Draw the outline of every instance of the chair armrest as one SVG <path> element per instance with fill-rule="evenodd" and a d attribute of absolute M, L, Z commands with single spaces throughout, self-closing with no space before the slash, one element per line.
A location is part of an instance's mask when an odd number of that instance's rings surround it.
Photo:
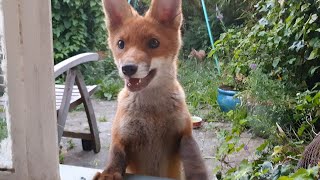
<path fill-rule="evenodd" d="M 91 61 L 95 61 L 99 60 L 99 55 L 96 53 L 83 53 L 69 58 L 59 63 L 54 66 L 54 77 L 56 78 L 61 75 L 61 74 L 74 67 L 83 63 L 89 62 Z"/>

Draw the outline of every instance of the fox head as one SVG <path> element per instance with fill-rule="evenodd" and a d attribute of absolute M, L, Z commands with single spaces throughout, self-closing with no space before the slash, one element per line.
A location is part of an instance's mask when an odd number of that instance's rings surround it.
<path fill-rule="evenodd" d="M 108 31 L 108 43 L 111 50 L 120 75 L 125 81 L 125 85 L 128 90 L 134 92 L 147 88 L 163 86 L 171 80 L 176 79 L 176 62 L 181 43 L 180 29 L 182 22 L 181 0 L 153 0 L 149 9 L 144 16 L 140 16 L 125 0 L 102 0 L 106 17 L 106 23 Z"/>

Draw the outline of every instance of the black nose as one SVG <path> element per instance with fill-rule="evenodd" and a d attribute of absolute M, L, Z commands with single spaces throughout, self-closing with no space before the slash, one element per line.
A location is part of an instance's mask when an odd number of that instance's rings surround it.
<path fill-rule="evenodd" d="M 135 65 L 124 65 L 126 66 L 122 66 L 122 70 L 123 74 L 127 76 L 130 76 L 134 75 L 137 71 L 138 67 Z"/>

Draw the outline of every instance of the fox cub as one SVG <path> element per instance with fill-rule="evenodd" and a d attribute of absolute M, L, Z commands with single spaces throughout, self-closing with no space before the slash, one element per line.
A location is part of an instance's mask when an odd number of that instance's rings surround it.
<path fill-rule="evenodd" d="M 181 37 L 180 30 L 182 22 L 182 0 L 152 0 L 150 9 L 142 17 L 124 0 L 103 0 L 109 38 L 108 43 L 112 51 L 115 63 L 119 71 L 119 75 L 125 80 L 125 86 L 119 94 L 117 111 L 112 129 L 112 142 L 110 148 L 109 163 L 104 171 L 95 175 L 94 180 L 121 180 L 126 173 L 190 180 L 208 180 L 207 171 L 200 153 L 199 148 L 192 135 L 192 124 L 185 100 L 185 94 L 177 79 L 177 58 L 181 43 Z"/>

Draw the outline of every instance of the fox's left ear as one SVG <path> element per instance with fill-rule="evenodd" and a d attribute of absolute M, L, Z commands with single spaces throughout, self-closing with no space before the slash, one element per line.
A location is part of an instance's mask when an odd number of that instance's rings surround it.
<path fill-rule="evenodd" d="M 165 25 L 174 27 L 175 28 L 180 29 L 182 22 L 182 0 L 152 0 L 151 6 L 149 10 L 146 15 L 147 16 L 151 17 L 156 20 L 160 23 Z"/>
<path fill-rule="evenodd" d="M 136 15 L 137 14 L 130 6 L 127 1 L 128 0 L 102 0 L 106 17 L 106 23 L 109 30 L 111 30 L 115 29 L 119 27 L 128 19 Z"/>

